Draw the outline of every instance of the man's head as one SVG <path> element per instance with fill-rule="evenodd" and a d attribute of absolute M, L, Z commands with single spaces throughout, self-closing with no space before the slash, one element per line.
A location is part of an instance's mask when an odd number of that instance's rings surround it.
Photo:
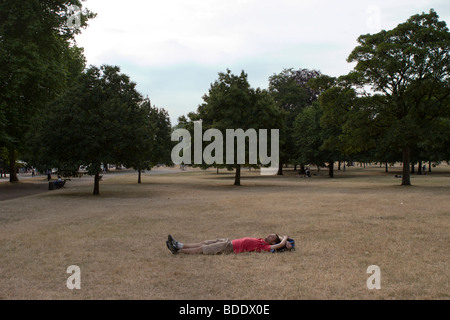
<path fill-rule="evenodd" d="M 285 247 L 290 250 L 290 249 L 294 248 L 293 242 L 294 243 L 296 243 L 292 241 L 294 240 L 291 240 L 286 242 L 286 246 Z"/>
<path fill-rule="evenodd" d="M 267 244 L 272 245 L 282 242 L 281 241 L 279 237 L 277 234 L 271 234 L 269 235 L 264 239 Z"/>

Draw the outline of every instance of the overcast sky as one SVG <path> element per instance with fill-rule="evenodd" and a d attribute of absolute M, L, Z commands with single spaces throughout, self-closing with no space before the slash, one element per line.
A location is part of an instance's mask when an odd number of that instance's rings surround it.
<path fill-rule="evenodd" d="M 334 1 L 328 0 L 168 0 L 161 1 L 145 0 L 86 0 L 83 6 L 98 14 L 96 18 L 90 21 L 89 26 L 77 38 L 78 45 L 84 48 L 88 65 L 115 64 L 135 82 L 140 93 L 150 98 L 153 105 L 168 110 L 173 125 L 177 124 L 177 118 L 197 109 L 209 87 L 218 77 L 218 73 L 229 69 L 236 75 L 243 70 L 247 73 L 251 87 L 267 88 L 269 77 L 287 68 L 301 68 L 316 69 L 327 75 L 336 76 L 348 73 L 354 66 L 345 61 L 357 43 L 358 35 L 378 32 L 382 29 L 388 30 L 407 20 L 411 16 L 434 8 L 442 20 L 448 23 L 450 18 L 450 0 L 383 0 L 379 1 L 355 0 Z"/>

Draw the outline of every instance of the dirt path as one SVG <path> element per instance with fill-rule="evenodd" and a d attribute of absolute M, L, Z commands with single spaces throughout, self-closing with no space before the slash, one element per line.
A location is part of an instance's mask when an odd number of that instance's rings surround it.
<path fill-rule="evenodd" d="M 0 201 L 3 201 L 42 193 L 50 191 L 46 175 L 40 175 L 32 178 L 31 175 L 19 175 L 19 183 L 11 183 L 6 179 L 0 179 Z M 85 184 L 93 184 L 94 178 L 90 176 L 84 176 L 80 178 L 72 178 L 67 182 L 66 187 L 70 188 L 70 186 Z M 118 175 L 127 174 L 137 174 L 133 171 L 125 171 L 104 173 L 102 180 L 106 180 Z M 145 172 L 148 174 L 159 174 L 180 172 L 180 170 L 168 169 L 161 168 Z"/>
<path fill-rule="evenodd" d="M 46 192 L 49 192 L 49 183 L 46 176 L 41 175 L 33 178 L 26 176 L 19 177 L 19 183 L 10 183 L 4 180 L 0 182 L 0 201 L 3 201 L 33 195 Z M 82 178 L 74 178 L 67 182 L 67 186 L 78 184 L 76 185 L 90 183 L 92 179 L 89 177 L 84 177 Z"/>
<path fill-rule="evenodd" d="M 7 182 L 0 184 L 0 201 L 2 201 L 17 198 L 31 195 L 35 194 L 42 193 L 48 190 L 48 183 L 43 182 L 39 183 L 34 182 L 32 183 L 26 182 L 12 183 Z"/>

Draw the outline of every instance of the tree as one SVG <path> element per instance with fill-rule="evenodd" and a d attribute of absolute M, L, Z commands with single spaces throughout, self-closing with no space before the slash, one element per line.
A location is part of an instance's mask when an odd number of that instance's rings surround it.
<path fill-rule="evenodd" d="M 328 97 L 325 93 L 320 96 L 319 101 L 313 102 L 311 106 L 304 108 L 294 121 L 294 139 L 297 149 L 297 155 L 299 163 L 308 164 L 314 164 L 320 167 L 328 163 L 329 173 L 330 178 L 334 178 L 334 164 L 336 160 L 342 159 L 343 142 L 340 140 L 342 133 L 342 128 L 339 122 L 332 113 L 339 112 L 334 99 L 331 104 L 325 99 Z"/>
<path fill-rule="evenodd" d="M 151 106 L 148 98 L 140 103 L 139 108 L 136 104 L 133 108 L 133 111 L 124 109 L 125 112 L 121 115 L 122 124 L 127 128 L 123 131 L 124 136 L 121 140 L 120 136 L 114 143 L 116 163 L 119 164 L 117 160 L 121 159 L 121 163 L 127 167 L 131 167 L 138 171 L 138 183 L 141 183 L 141 171 L 151 169 L 150 159 L 152 150 L 154 146 L 152 138 L 155 136 L 156 132 L 155 124 L 150 117 L 150 112 Z"/>
<path fill-rule="evenodd" d="M 384 30 L 376 34 L 361 35 L 358 39 L 358 45 L 349 56 L 348 62 L 358 62 L 351 76 L 357 86 L 370 86 L 373 92 L 364 92 L 373 98 L 371 107 L 373 115 L 373 121 L 384 128 L 385 137 L 389 137 L 392 146 L 398 146 L 402 152 L 403 166 L 402 185 L 410 185 L 410 169 L 411 150 L 416 146 L 417 142 L 423 140 L 429 133 L 433 127 L 442 123 L 443 119 L 448 117 L 450 105 L 449 99 L 450 91 L 449 81 L 450 63 L 450 34 L 444 21 L 439 21 L 439 17 L 433 9 L 428 14 L 414 15 L 404 23 L 389 31 Z"/>
<path fill-rule="evenodd" d="M 156 126 L 156 132 L 153 138 L 154 145 L 152 151 L 150 159 L 152 166 L 159 164 L 172 164 L 171 159 L 171 151 L 172 147 L 171 134 L 172 128 L 170 118 L 168 112 L 163 108 L 158 108 L 154 107 L 149 109 L 149 118 Z"/>
<path fill-rule="evenodd" d="M 73 61 L 67 60 L 67 56 L 74 46 L 74 35 L 87 25 L 87 21 L 95 15 L 87 10 L 80 12 L 80 28 L 76 29 L 69 28 L 66 23 L 71 13 L 68 6 L 75 5 L 81 8 L 81 2 L 77 0 L 68 1 L 10 0 L 0 1 L 0 77 L 0 112 L 3 118 L 3 130 L 0 128 L 0 145 L 8 149 L 10 166 L 9 170 L 11 183 L 18 181 L 15 166 L 17 152 L 24 144 L 24 139 L 30 127 L 34 115 L 38 113 L 52 99 L 63 90 L 69 80 L 69 64 Z"/>
<path fill-rule="evenodd" d="M 282 176 L 282 164 L 286 164 L 290 161 L 296 161 L 295 156 L 297 143 L 294 140 L 294 134 L 293 129 L 295 119 L 305 107 L 310 106 L 318 99 L 319 92 L 314 88 L 307 85 L 310 80 L 321 76 L 320 72 L 315 70 L 303 69 L 295 70 L 291 68 L 285 69 L 280 74 L 275 74 L 269 78 L 269 91 L 272 95 L 277 105 L 284 116 L 284 122 L 281 128 L 281 140 L 280 151 L 281 157 L 280 162 L 280 166 L 278 174 Z M 303 172 L 303 163 L 301 169 Z"/>
<path fill-rule="evenodd" d="M 432 162 L 436 163 L 440 163 L 442 161 L 450 161 L 450 141 L 448 137 L 450 136 L 450 116 L 442 116 L 437 123 L 430 131 L 423 140 L 419 143 L 419 147 L 423 148 L 423 155 L 422 160 L 429 162 L 429 168 Z"/>
<path fill-rule="evenodd" d="M 41 165 L 58 168 L 60 173 L 71 174 L 77 171 L 80 165 L 87 166 L 89 174 L 95 176 L 93 194 L 98 196 L 100 176 L 102 170 L 101 165 L 109 163 L 120 163 L 128 161 L 130 157 L 124 155 L 128 152 L 135 151 L 135 142 L 144 137 L 148 131 L 146 114 L 140 107 L 143 98 L 136 90 L 136 84 L 130 80 L 127 75 L 120 73 L 120 67 L 104 65 L 99 68 L 92 66 L 83 73 L 77 82 L 62 95 L 56 98 L 49 108 L 49 112 L 43 116 L 36 130 L 35 141 L 40 145 L 34 156 Z M 141 137 L 138 130 L 143 130 Z M 140 153 L 134 156 L 141 157 Z"/>
<path fill-rule="evenodd" d="M 296 160 L 305 165 L 308 164 L 314 164 L 318 166 L 323 166 L 326 161 L 321 150 L 321 148 L 324 142 L 323 132 L 320 124 L 320 120 L 323 114 L 320 104 L 316 102 L 312 106 L 304 108 L 296 118 L 293 125 L 294 132 L 293 136 L 297 150 L 298 150 L 296 154 L 298 158 Z"/>
<path fill-rule="evenodd" d="M 392 137 L 388 135 L 384 125 L 377 116 L 377 110 L 376 106 L 380 103 L 378 100 L 380 96 L 360 96 L 352 84 L 353 77 L 349 76 L 343 76 L 338 78 L 329 78 L 317 79 L 310 85 L 322 87 L 324 91 L 320 95 L 319 100 L 323 113 L 320 122 L 323 129 L 324 143 L 321 149 L 331 151 L 331 158 L 338 159 L 346 158 L 359 159 L 364 162 L 368 161 L 395 162 L 398 160 L 398 146 L 393 143 Z"/>
<path fill-rule="evenodd" d="M 130 118 L 126 121 L 128 129 L 126 134 L 127 138 L 122 140 L 121 145 L 116 145 L 120 154 L 119 158 L 124 159 L 122 163 L 127 167 L 131 167 L 138 171 L 138 183 L 141 183 L 141 170 L 149 170 L 157 164 L 170 162 L 171 136 L 171 127 L 169 115 L 164 109 L 160 109 L 151 106 L 151 101 L 147 98 L 140 103 L 139 108 L 134 112 L 128 114 Z"/>
<path fill-rule="evenodd" d="M 203 96 L 204 103 L 199 106 L 196 113 L 189 113 L 190 122 L 185 123 L 186 128 L 192 129 L 192 121 L 202 121 L 202 126 L 204 130 L 212 128 L 220 130 L 224 136 L 227 129 L 241 129 L 245 132 L 250 129 L 268 129 L 279 128 L 282 124 L 280 113 L 276 106 L 274 101 L 269 93 L 265 90 L 251 88 L 247 78 L 247 74 L 243 71 L 238 75 L 233 75 L 229 69 L 226 73 L 219 73 L 219 78 L 211 86 L 208 93 Z M 237 154 L 235 149 L 234 156 L 234 164 L 227 163 L 225 166 L 230 169 L 234 168 L 236 169 L 234 185 L 240 185 L 241 164 L 238 163 Z M 248 144 L 246 144 L 246 161 L 249 160 L 248 154 L 249 154 Z M 203 164 L 203 168 L 211 165 Z"/>

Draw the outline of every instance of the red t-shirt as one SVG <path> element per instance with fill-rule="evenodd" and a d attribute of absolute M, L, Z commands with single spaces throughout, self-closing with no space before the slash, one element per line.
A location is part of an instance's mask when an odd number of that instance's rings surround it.
<path fill-rule="evenodd" d="M 258 252 L 265 251 L 270 251 L 271 249 L 271 245 L 267 244 L 263 239 L 259 238 L 241 238 L 243 239 L 238 239 L 232 240 L 233 250 L 234 248 L 234 253 L 250 252 L 254 251 Z"/>

